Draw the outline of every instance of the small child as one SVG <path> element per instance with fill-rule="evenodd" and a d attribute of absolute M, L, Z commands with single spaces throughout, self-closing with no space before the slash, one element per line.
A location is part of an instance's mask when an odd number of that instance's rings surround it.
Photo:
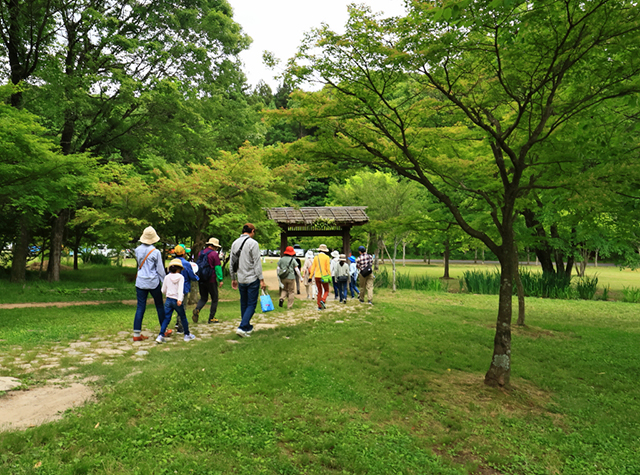
<path fill-rule="evenodd" d="M 184 331 L 184 341 L 188 342 L 196 338 L 189 332 L 188 323 L 183 305 L 184 293 L 184 278 L 181 274 L 183 267 L 182 263 L 180 259 L 173 259 L 169 264 L 169 274 L 165 277 L 162 288 L 162 293 L 166 295 L 165 306 L 165 318 L 161 328 L 160 333 L 156 339 L 157 344 L 165 342 L 165 332 L 171 320 L 173 311 L 175 309 L 182 323 Z"/>

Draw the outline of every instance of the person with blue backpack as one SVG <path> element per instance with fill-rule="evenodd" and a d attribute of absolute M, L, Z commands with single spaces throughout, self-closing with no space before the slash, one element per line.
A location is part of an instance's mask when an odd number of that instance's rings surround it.
<path fill-rule="evenodd" d="M 218 288 L 223 286 L 223 276 L 222 269 L 218 252 L 221 247 L 218 239 L 212 238 L 206 243 L 206 247 L 199 254 L 196 263 L 198 267 L 199 285 L 200 299 L 193 311 L 192 315 L 192 319 L 194 323 L 198 322 L 200 310 L 204 307 L 207 302 L 209 295 L 211 298 L 211 306 L 209 316 L 208 323 L 218 323 L 219 321 L 215 316 L 217 311 L 218 301 Z"/>

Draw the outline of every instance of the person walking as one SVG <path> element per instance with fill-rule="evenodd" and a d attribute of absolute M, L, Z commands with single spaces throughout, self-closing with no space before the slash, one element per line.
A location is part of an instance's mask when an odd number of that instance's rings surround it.
<path fill-rule="evenodd" d="M 300 271 L 301 267 L 301 263 L 300 259 L 296 256 L 295 259 L 297 263 L 298 271 L 295 275 L 296 294 L 299 295 L 301 294 L 300 287 L 301 275 Z"/>
<path fill-rule="evenodd" d="M 152 245 L 161 240 L 152 226 L 145 228 L 142 235 L 139 240 L 142 244 L 135 249 L 135 256 L 138 269 L 135 282 L 137 302 L 136 312 L 134 320 L 133 341 L 141 341 L 149 338 L 141 334 L 142 323 L 146 307 L 147 300 L 149 293 L 153 298 L 161 326 L 165 317 L 164 306 L 161 289 L 162 283 L 166 275 L 163 261 L 161 253 Z"/>
<path fill-rule="evenodd" d="M 207 324 L 216 323 L 220 321 L 216 318 L 219 296 L 219 288 L 223 286 L 223 276 L 222 269 L 218 252 L 220 248 L 219 240 L 215 238 L 211 238 L 206 244 L 204 249 L 199 253 L 197 261 L 199 267 L 198 272 L 203 277 L 199 282 L 199 288 L 200 298 L 195 307 L 192 314 L 192 322 L 197 323 L 199 319 L 199 314 L 201 310 L 206 304 L 210 296 L 211 300 L 211 305 Z"/>
<path fill-rule="evenodd" d="M 331 261 L 330 266 L 332 282 L 334 293 L 334 300 L 338 300 L 339 296 L 338 286 L 336 284 L 336 268 L 339 262 L 339 252 L 335 249 L 331 254 Z"/>
<path fill-rule="evenodd" d="M 347 263 L 347 259 L 345 254 L 339 254 L 339 262 L 336 268 L 336 284 L 338 287 L 340 302 L 346 304 L 347 302 L 347 288 L 350 276 L 350 271 L 349 266 Z"/>
<path fill-rule="evenodd" d="M 352 298 L 357 294 L 359 298 L 360 292 L 357 286 L 358 271 L 356 265 L 356 258 L 353 256 L 349 256 L 350 277 L 349 286 L 350 293 Z"/>
<path fill-rule="evenodd" d="M 259 245 L 254 238 L 256 230 L 254 224 L 248 223 L 243 226 L 241 236 L 233 242 L 230 251 L 230 269 L 232 281 L 232 288 L 240 292 L 241 322 L 235 333 L 242 337 L 250 337 L 253 327 L 250 322 L 253 315 L 254 315 L 260 289 L 266 290 L 266 286 L 262 272 L 262 266 Z"/>
<path fill-rule="evenodd" d="M 174 253 L 177 259 L 179 259 L 182 264 L 182 269 L 181 274 L 184 279 L 184 285 L 183 290 L 184 296 L 182 300 L 182 307 L 186 315 L 187 307 L 188 295 L 191 289 L 191 281 L 199 281 L 199 277 L 194 273 L 193 268 L 190 262 L 186 260 L 185 255 L 186 255 L 186 251 L 182 244 L 174 247 Z M 184 329 L 181 318 L 176 318 L 176 332 L 179 334 L 184 334 Z M 165 304 L 165 311 L 166 309 L 166 302 Z"/>
<path fill-rule="evenodd" d="M 166 295 L 165 309 L 165 317 L 158 336 L 156 339 L 156 343 L 160 344 L 165 342 L 165 338 L 167 332 L 167 328 L 170 323 L 174 309 L 176 311 L 184 329 L 184 341 L 187 342 L 196 339 L 194 335 L 190 333 L 185 311 L 183 305 L 185 296 L 183 291 L 185 282 L 185 278 L 181 273 L 184 269 L 182 261 L 177 258 L 169 262 L 169 274 L 165 277 L 162 288 L 162 293 Z M 191 267 L 188 262 L 187 266 Z"/>
<path fill-rule="evenodd" d="M 309 271 L 313 263 L 314 257 L 314 251 L 308 250 L 305 256 L 305 260 L 302 273 L 303 277 L 303 281 L 305 285 L 306 291 L 307 299 L 315 298 L 317 293 L 315 283 L 311 284 L 311 276 Z"/>
<path fill-rule="evenodd" d="M 368 304 L 372 304 L 373 294 L 373 281 L 374 279 L 372 267 L 373 263 L 373 257 L 366 252 L 366 249 L 363 245 L 358 248 L 360 255 L 356 260 L 356 266 L 359 273 L 360 281 L 360 288 L 359 301 L 363 304 L 365 289 L 367 293 Z"/>
<path fill-rule="evenodd" d="M 295 251 L 292 246 L 288 246 L 283 253 L 283 257 L 279 260 L 277 268 L 277 274 L 283 284 L 280 293 L 279 306 L 283 307 L 284 300 L 287 299 L 287 309 L 291 309 L 294 303 L 295 297 L 295 286 L 296 282 L 295 278 L 299 278 L 300 274 L 298 262 L 295 255 Z"/>
<path fill-rule="evenodd" d="M 310 275 L 309 282 L 311 282 L 311 278 L 315 279 L 316 286 L 318 291 L 317 298 L 318 310 L 322 310 L 326 308 L 326 302 L 329 291 L 329 283 L 331 280 L 331 272 L 330 265 L 331 259 L 329 256 L 329 250 L 325 244 L 321 244 L 319 247 L 319 253 L 314 259 L 311 267 L 309 271 Z"/>

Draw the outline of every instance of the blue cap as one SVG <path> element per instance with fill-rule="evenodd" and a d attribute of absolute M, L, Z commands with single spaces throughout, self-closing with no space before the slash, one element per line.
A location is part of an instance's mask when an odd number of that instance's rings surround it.
<path fill-rule="evenodd" d="M 366 250 L 367 249 L 363 246 L 359 246 L 358 250 L 361 252 L 365 252 Z"/>
<path fill-rule="evenodd" d="M 351 262 L 355 262 L 356 260 L 354 256 L 350 256 L 349 259 Z"/>

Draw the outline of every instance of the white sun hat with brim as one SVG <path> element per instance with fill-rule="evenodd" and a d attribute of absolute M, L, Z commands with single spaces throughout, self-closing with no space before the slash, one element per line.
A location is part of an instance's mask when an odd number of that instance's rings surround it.
<path fill-rule="evenodd" d="M 159 241 L 161 239 L 160 238 L 153 227 L 149 226 L 149 227 L 145 228 L 142 235 L 139 240 L 141 242 L 144 244 L 151 245 Z"/>
<path fill-rule="evenodd" d="M 339 254 L 340 255 L 338 251 L 337 250 L 333 250 L 335 251 L 332 251 L 331 256 L 333 258 L 339 258 Z"/>

